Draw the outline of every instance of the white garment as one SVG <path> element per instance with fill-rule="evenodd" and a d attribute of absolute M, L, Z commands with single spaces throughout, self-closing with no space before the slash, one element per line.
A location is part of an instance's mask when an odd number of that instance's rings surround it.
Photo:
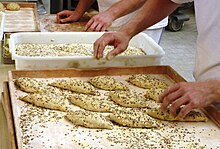
<path fill-rule="evenodd" d="M 219 9 L 220 5 L 220 0 L 194 0 L 197 27 L 198 33 L 197 44 L 196 63 L 194 75 L 195 75 L 196 80 L 218 79 L 220 79 L 220 13 Z"/>
<path fill-rule="evenodd" d="M 173 1 L 174 3 L 181 4 L 189 2 L 192 2 L 194 0 L 170 0 Z"/>
<path fill-rule="evenodd" d="M 159 43 L 161 36 L 163 32 L 163 28 L 168 25 L 168 17 L 150 27 L 144 31 L 143 32 L 145 33 L 153 39 L 154 39 L 155 42 Z M 130 19 L 136 15 L 137 11 L 136 11 L 124 16 L 117 19 L 112 23 L 111 27 L 119 27 L 129 22 Z M 97 0 L 99 7 L 99 12 L 102 12 L 106 10 L 114 4 L 121 0 Z M 149 31 L 150 30 L 152 31 Z"/>

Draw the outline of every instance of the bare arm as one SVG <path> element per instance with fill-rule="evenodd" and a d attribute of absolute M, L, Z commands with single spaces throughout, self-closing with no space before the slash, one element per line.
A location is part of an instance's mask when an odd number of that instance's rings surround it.
<path fill-rule="evenodd" d="M 103 51 L 106 45 L 112 45 L 114 46 L 114 50 L 110 51 L 107 56 L 106 58 L 108 59 L 112 59 L 113 58 L 117 55 L 123 52 L 127 47 L 130 40 L 133 36 L 147 28 L 161 20 L 167 16 L 179 6 L 179 5 L 174 3 L 169 0 L 147 0 L 141 8 L 137 15 L 125 25 L 121 28 L 119 32 L 106 33 L 97 40 L 94 44 L 94 56 L 98 59 L 102 57 L 103 57 Z M 136 0 L 137 3 L 140 0 Z M 135 0 L 132 1 L 135 2 Z"/>
<path fill-rule="evenodd" d="M 149 27 L 158 22 L 173 12 L 179 5 L 170 1 L 171 0 L 147 0 L 147 1 L 140 10 L 138 14 L 130 20 L 130 22 L 123 26 L 120 30 L 121 32 L 125 33 L 129 36 L 132 37 L 138 33 Z"/>
<path fill-rule="evenodd" d="M 57 16 L 56 19 L 58 23 L 74 22 L 79 20 L 83 15 L 91 6 L 94 2 L 94 0 L 80 0 L 75 10 L 73 11 L 68 10 L 64 10 L 58 13 L 57 12 Z"/>
<path fill-rule="evenodd" d="M 119 18 L 136 10 L 140 8 L 146 1 L 147 0 L 121 0 L 110 7 L 105 11 L 100 13 L 92 18 L 90 20 L 86 25 L 85 31 L 105 31 L 110 25 L 111 27 L 112 22 L 118 18 Z"/>
<path fill-rule="evenodd" d="M 118 18 L 128 14 L 140 8 L 147 0 L 122 0 L 118 2 L 113 5 L 108 9 L 106 11 L 110 13 L 110 14 L 113 18 L 114 20 Z"/>

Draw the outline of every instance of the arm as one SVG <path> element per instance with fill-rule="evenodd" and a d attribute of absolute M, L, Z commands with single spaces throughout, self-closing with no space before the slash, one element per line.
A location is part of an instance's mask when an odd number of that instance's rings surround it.
<path fill-rule="evenodd" d="M 80 0 L 75 10 L 74 11 L 66 10 L 62 11 L 58 13 L 57 14 L 56 19 L 58 23 L 74 22 L 79 20 L 83 15 L 91 6 L 94 2 L 94 0 Z"/>
<path fill-rule="evenodd" d="M 86 31 L 104 31 L 111 25 L 113 21 L 136 10 L 140 8 L 146 1 L 147 0 L 138 0 L 140 1 L 134 0 L 121 0 L 110 7 L 105 11 L 101 13 L 100 13 L 92 18 L 90 20 L 86 25 Z"/>
<path fill-rule="evenodd" d="M 207 106 L 216 101 L 220 101 L 220 87 L 219 89 L 220 84 L 220 80 L 207 80 L 209 81 L 197 82 L 184 82 L 172 85 L 162 94 L 159 100 L 160 103 L 161 101 L 161 110 L 163 110 L 168 107 L 169 104 L 170 106 L 170 110 L 172 114 L 172 115 L 177 116 L 182 118 L 186 116 L 192 109 L 203 108 Z M 183 105 L 185 106 L 181 109 L 179 113 L 175 112 Z"/>
<path fill-rule="evenodd" d="M 120 30 L 122 32 L 126 34 L 130 37 L 132 37 L 142 31 L 158 22 L 173 12 L 179 5 L 169 0 L 148 0 L 143 6 L 140 10 L 138 14 L 130 20 L 130 22 L 122 27 Z"/>
<path fill-rule="evenodd" d="M 131 38 L 138 33 L 156 23 L 167 16 L 179 6 L 169 0 L 147 0 L 141 8 L 137 15 L 128 23 L 121 28 L 119 32 L 106 33 L 97 40 L 94 44 L 94 56 L 98 59 L 102 57 L 103 57 L 103 51 L 106 45 L 112 45 L 114 46 L 114 50 L 110 51 L 107 56 L 106 58 L 108 59 L 112 59 L 113 58 L 118 54 L 122 53 L 126 49 Z M 136 0 L 137 3 L 140 0 Z"/>

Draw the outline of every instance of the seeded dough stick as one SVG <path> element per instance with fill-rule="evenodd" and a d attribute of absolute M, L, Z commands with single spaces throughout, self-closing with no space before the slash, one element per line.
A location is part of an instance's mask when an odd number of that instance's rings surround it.
<path fill-rule="evenodd" d="M 59 96 L 63 95 L 65 93 L 66 95 L 68 91 L 62 90 L 58 88 L 52 86 L 48 86 L 48 85 L 37 80 L 32 78 L 26 77 L 21 77 L 15 80 L 15 85 L 21 90 L 25 92 L 32 93 L 51 93 L 55 94 Z"/>
<path fill-rule="evenodd" d="M 71 94 L 67 96 L 67 99 L 69 99 L 69 101 L 78 106 L 84 109 L 97 112 L 110 112 L 113 110 L 111 109 L 115 107 L 115 106 L 114 102 L 108 100 L 104 97 L 95 96 L 91 95 L 83 94 Z"/>
<path fill-rule="evenodd" d="M 96 112 L 87 111 L 83 110 L 78 110 L 76 111 L 69 111 L 66 116 L 73 124 L 81 126 L 90 128 L 107 129 L 112 129 L 112 123 L 105 118 L 105 117 L 100 114 Z"/>
<path fill-rule="evenodd" d="M 144 112 L 130 111 L 131 112 L 119 111 L 121 112 L 111 113 L 110 116 L 110 120 L 115 122 L 119 124 L 119 125 L 131 127 L 140 128 L 149 128 L 158 127 L 159 125 L 160 124 L 156 120 L 145 113 Z"/>
<path fill-rule="evenodd" d="M 55 87 L 63 88 L 61 89 L 66 89 L 72 91 L 80 93 L 91 94 L 95 95 L 96 93 L 97 95 L 97 92 L 95 88 L 90 84 L 81 80 L 72 78 L 68 78 L 68 79 L 57 80 L 51 83 L 48 84 Z"/>
<path fill-rule="evenodd" d="M 136 92 L 132 91 L 113 91 L 109 92 L 109 98 L 111 99 L 118 104 L 125 107 L 140 108 L 151 108 L 151 105 L 155 103 L 154 101 L 147 99 L 141 94 L 137 94 Z"/>
<path fill-rule="evenodd" d="M 54 94 L 50 93 L 32 93 L 23 97 L 19 97 L 19 99 L 26 102 L 31 103 L 36 106 L 43 107 L 41 108 L 46 108 L 56 110 L 65 111 L 63 112 L 68 111 L 69 105 L 69 101 L 65 98 L 62 96 L 58 96 Z"/>
<path fill-rule="evenodd" d="M 153 88 L 153 87 L 156 88 L 166 88 L 169 86 L 166 83 L 161 80 L 160 80 L 156 78 L 151 75 L 147 74 L 135 74 L 137 75 L 133 75 L 128 78 L 127 81 L 132 84 L 138 87 L 146 89 Z"/>
<path fill-rule="evenodd" d="M 156 109 L 150 109 L 146 110 L 146 113 L 152 117 L 155 118 L 162 120 L 168 121 L 172 121 L 189 122 L 199 122 L 206 121 L 208 120 L 206 116 L 202 113 L 198 111 L 191 111 L 184 117 L 186 118 L 173 117 L 172 114 L 171 114 L 169 109 L 166 110 L 168 111 L 163 112 L 158 108 L 154 108 Z"/>
<path fill-rule="evenodd" d="M 98 76 L 91 78 L 88 82 L 92 84 L 94 86 L 100 89 L 112 91 L 119 90 L 129 90 L 127 86 L 122 83 L 117 81 L 117 80 L 110 76 Z"/>
<path fill-rule="evenodd" d="M 165 91 L 165 89 L 159 88 L 149 88 L 151 89 L 147 89 L 144 95 L 146 97 L 148 97 L 154 100 L 154 101 L 158 101 L 159 100 L 159 96 Z"/>
<path fill-rule="evenodd" d="M 39 92 L 43 92 L 43 90 L 46 86 L 47 85 L 43 83 L 32 78 L 26 77 L 21 77 L 15 80 L 15 84 L 17 87 L 23 91 L 30 93 Z"/>

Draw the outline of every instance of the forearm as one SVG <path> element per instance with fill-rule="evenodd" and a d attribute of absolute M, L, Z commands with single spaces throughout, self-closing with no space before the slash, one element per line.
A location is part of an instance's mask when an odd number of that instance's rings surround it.
<path fill-rule="evenodd" d="M 107 12 L 112 16 L 113 20 L 116 20 L 118 18 L 128 14 L 140 8 L 146 1 L 147 0 L 120 0 L 120 1 L 116 3 L 106 10 L 106 12 Z"/>
<path fill-rule="evenodd" d="M 220 80 L 209 80 L 211 81 L 207 81 L 207 84 L 211 86 L 210 92 L 210 96 L 212 97 L 210 97 L 213 101 L 212 102 L 216 101 L 220 101 Z M 205 89 L 207 89 L 206 87 Z"/>
<path fill-rule="evenodd" d="M 79 2 L 75 10 L 76 11 L 83 15 L 91 6 L 94 2 L 96 0 L 79 0 Z"/>
<path fill-rule="evenodd" d="M 174 3 L 169 0 L 147 0 L 144 4 L 140 9 L 136 16 L 131 19 L 130 22 L 129 22 L 119 30 L 132 38 L 133 36 L 149 27 L 158 22 L 173 12 L 179 5 Z"/>

